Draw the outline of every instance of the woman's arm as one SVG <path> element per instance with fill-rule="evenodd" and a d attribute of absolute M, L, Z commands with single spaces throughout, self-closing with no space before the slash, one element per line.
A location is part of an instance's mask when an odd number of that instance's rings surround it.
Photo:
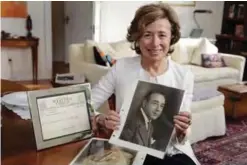
<path fill-rule="evenodd" d="M 113 94 L 115 89 L 116 83 L 116 68 L 117 62 L 116 64 L 112 66 L 112 67 L 108 72 L 106 75 L 102 76 L 102 77 L 97 84 L 93 86 L 91 93 L 91 101 L 94 111 L 95 109 L 95 114 L 99 114 L 97 111 L 98 108 Z"/>
<path fill-rule="evenodd" d="M 115 89 L 116 83 L 116 68 L 117 63 L 112 66 L 112 67 L 107 73 L 106 75 L 102 76 L 102 77 L 97 84 L 93 86 L 91 93 L 91 103 L 94 110 L 95 115 L 94 119 L 96 127 L 96 129 L 101 126 L 106 127 L 105 121 L 106 117 L 105 114 L 100 113 L 97 111 L 100 106 L 113 94 Z"/>
<path fill-rule="evenodd" d="M 192 72 L 190 71 L 188 71 L 186 75 L 184 85 L 185 93 L 181 109 L 181 113 L 182 113 L 186 115 L 187 113 L 190 117 L 190 121 L 192 116 L 191 111 L 191 105 L 193 96 L 194 80 L 194 76 Z M 191 131 L 190 128 L 190 122 L 189 126 L 186 131 L 182 133 L 183 132 L 177 131 L 176 134 L 177 132 L 177 137 L 176 135 L 178 142 L 180 142 L 181 143 L 185 141 L 189 135 Z M 186 122 L 185 124 L 187 124 Z"/>

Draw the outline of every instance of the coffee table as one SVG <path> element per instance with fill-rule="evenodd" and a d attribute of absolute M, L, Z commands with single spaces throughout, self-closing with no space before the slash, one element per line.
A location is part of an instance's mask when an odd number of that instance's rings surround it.
<path fill-rule="evenodd" d="M 232 84 L 219 86 L 218 90 L 224 94 L 225 98 L 224 106 L 226 115 L 229 116 L 233 117 L 231 118 L 236 118 L 241 117 L 247 115 L 247 84 L 243 83 L 238 83 L 240 84 Z"/>

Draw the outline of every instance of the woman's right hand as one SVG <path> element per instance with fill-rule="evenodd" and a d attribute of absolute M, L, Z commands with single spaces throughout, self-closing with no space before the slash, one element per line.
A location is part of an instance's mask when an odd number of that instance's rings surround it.
<path fill-rule="evenodd" d="M 120 116 L 118 112 L 111 110 L 110 109 L 105 117 L 105 127 L 108 129 L 113 130 L 117 130 L 119 128 L 120 122 Z"/>

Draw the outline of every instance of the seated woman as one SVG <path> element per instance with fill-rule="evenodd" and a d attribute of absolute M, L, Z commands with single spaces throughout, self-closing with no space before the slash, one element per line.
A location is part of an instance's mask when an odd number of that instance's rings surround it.
<path fill-rule="evenodd" d="M 144 80 L 150 82 L 161 84 L 185 90 L 185 96 L 179 114 L 174 117 L 175 133 L 173 136 L 166 155 L 163 160 L 148 155 L 145 160 L 145 165 L 156 164 L 191 165 L 200 164 L 196 158 L 187 137 L 189 132 L 189 127 L 191 123 L 190 104 L 191 106 L 194 81 L 194 76 L 189 70 L 176 63 L 170 59 L 169 54 L 173 51 L 172 47 L 180 38 L 180 27 L 177 15 L 173 9 L 167 4 L 160 3 L 158 4 L 150 4 L 142 6 L 137 10 L 134 18 L 132 21 L 127 34 L 127 40 L 132 43 L 133 48 L 139 56 L 121 59 L 117 61 L 106 75 L 102 77 L 98 84 L 93 87 L 92 92 L 92 104 L 94 109 L 98 109 L 114 92 L 116 96 L 116 111 L 109 110 L 108 114 L 98 114 L 95 119 L 98 124 L 108 129 L 113 130 L 118 128 L 120 121 L 119 111 L 123 102 L 124 97 L 127 91 L 131 88 L 131 84 L 139 80 Z"/>

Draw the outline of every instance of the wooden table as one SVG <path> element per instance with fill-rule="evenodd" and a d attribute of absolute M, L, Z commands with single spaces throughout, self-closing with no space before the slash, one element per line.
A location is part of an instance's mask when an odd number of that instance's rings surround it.
<path fill-rule="evenodd" d="M 68 165 L 77 154 L 83 147 L 87 141 L 81 141 L 54 147 L 50 148 L 40 151 L 36 151 L 36 146 L 34 134 L 31 120 L 24 120 L 14 113 L 3 106 L 2 105 L 1 114 L 2 118 L 1 125 L 2 123 L 1 132 L 1 161 L 2 165 Z M 15 91 L 24 91 L 29 89 L 27 87 L 17 83 L 6 80 L 1 80 L 2 93 L 6 92 Z M 110 135 L 107 135 L 102 132 L 98 132 L 98 137 L 105 138 L 109 138 Z"/>
<path fill-rule="evenodd" d="M 1 47 L 5 47 L 20 48 L 26 48 L 30 47 L 32 52 L 32 63 L 33 81 L 36 85 L 37 84 L 38 70 L 38 51 L 39 39 L 37 38 L 32 38 L 30 39 L 2 39 L 1 42 Z"/>
<path fill-rule="evenodd" d="M 32 126 L 31 120 L 24 120 L 22 119 L 11 111 L 7 110 L 6 108 L 2 106 L 2 125 L 1 132 L 2 136 L 1 143 L 2 148 L 1 149 L 2 165 L 68 165 L 77 154 L 83 147 L 86 143 L 86 141 L 81 141 L 63 145 L 47 149 L 40 151 L 36 151 L 36 146 L 34 134 Z"/>
<path fill-rule="evenodd" d="M 218 90 L 224 94 L 225 98 L 224 106 L 226 115 L 231 117 L 236 118 L 247 115 L 247 85 L 241 84 L 228 84 L 230 85 L 225 85 L 219 86 Z"/>

